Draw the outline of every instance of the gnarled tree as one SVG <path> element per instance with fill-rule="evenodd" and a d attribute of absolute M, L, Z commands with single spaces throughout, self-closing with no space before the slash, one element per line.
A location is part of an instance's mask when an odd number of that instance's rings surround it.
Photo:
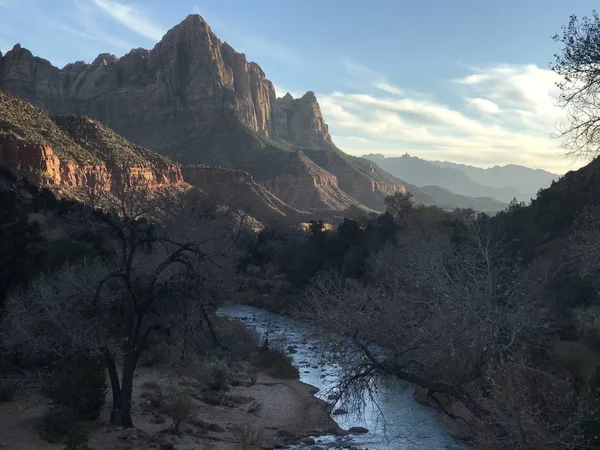
<path fill-rule="evenodd" d="M 78 219 L 88 221 L 88 228 L 104 235 L 114 257 L 100 262 L 83 261 L 80 265 L 67 266 L 34 282 L 29 290 L 15 293 L 8 300 L 4 339 L 8 347 L 24 353 L 53 354 L 61 358 L 80 351 L 104 357 L 110 378 L 113 398 L 112 424 L 132 427 L 131 408 L 133 378 L 139 358 L 152 332 L 163 330 L 178 338 L 182 344 L 182 356 L 186 355 L 185 346 L 194 340 L 193 332 L 209 321 L 206 309 L 212 301 L 220 279 L 232 265 L 233 246 L 241 224 L 238 216 L 232 217 L 228 211 L 214 205 L 205 205 L 196 191 L 172 194 L 153 192 L 148 189 L 126 185 L 115 193 L 105 194 L 98 204 L 103 204 L 104 211 L 89 209 L 87 215 Z"/>
<path fill-rule="evenodd" d="M 544 280 L 520 268 L 509 258 L 504 243 L 498 239 L 486 218 L 466 223 L 449 223 L 423 231 L 421 227 L 408 227 L 399 237 L 397 244 L 386 248 L 373 258 L 369 281 L 364 283 L 331 275 L 316 280 L 306 297 L 299 314 L 329 334 L 326 343 L 332 357 L 344 370 L 337 389 L 342 402 L 350 395 L 361 395 L 376 385 L 380 376 L 392 376 L 423 387 L 430 399 L 457 420 L 492 430 L 495 448 L 530 448 L 575 448 L 577 423 L 582 420 L 580 404 L 567 375 L 534 360 L 540 357 L 541 345 L 553 325 L 544 308 Z M 448 404 L 465 406 L 469 414 L 458 417 Z"/>

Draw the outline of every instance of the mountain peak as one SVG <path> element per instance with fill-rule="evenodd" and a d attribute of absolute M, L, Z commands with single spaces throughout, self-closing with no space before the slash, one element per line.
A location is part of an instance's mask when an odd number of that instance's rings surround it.
<path fill-rule="evenodd" d="M 301 98 L 301 100 L 308 101 L 316 102 L 317 100 L 317 99 L 314 92 L 312 91 L 307 91 Z"/>
<path fill-rule="evenodd" d="M 100 65 L 106 65 L 104 66 L 117 62 L 119 58 L 114 55 L 115 54 L 105 53 L 100 53 L 95 59 L 92 63 L 93 66 Z"/>
<path fill-rule="evenodd" d="M 203 45 L 203 41 L 208 41 L 209 45 L 213 45 L 218 40 L 211 30 L 206 21 L 199 14 L 192 14 L 187 16 L 184 20 L 170 29 L 154 48 L 169 47 L 171 43 L 185 43 L 188 47 L 196 48 Z"/>
<path fill-rule="evenodd" d="M 203 17 L 198 14 L 189 14 L 183 21 L 176 25 L 167 32 L 163 38 L 167 36 L 170 33 L 180 30 L 192 31 L 195 30 L 206 30 L 210 33 L 212 33 L 210 27 Z"/>
<path fill-rule="evenodd" d="M 195 13 L 196 14 L 190 14 L 179 24 L 181 25 L 188 26 L 207 25 L 207 23 L 203 17 L 199 14 Z"/>

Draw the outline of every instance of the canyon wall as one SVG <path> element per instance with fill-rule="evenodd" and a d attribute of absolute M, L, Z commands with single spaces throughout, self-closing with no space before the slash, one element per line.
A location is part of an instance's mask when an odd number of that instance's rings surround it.
<path fill-rule="evenodd" d="M 315 94 L 311 91 L 296 100 L 289 93 L 278 99 L 273 85 L 259 66 L 217 38 L 205 21 L 199 15 L 190 15 L 183 22 L 169 30 L 152 50 L 134 49 L 120 58 L 106 53 L 98 55 L 92 63 L 75 62 L 60 69 L 17 44 L 0 59 L 0 90 L 17 96 L 56 115 L 89 116 L 107 125 L 130 141 L 186 164 L 207 164 L 248 171 L 265 187 L 300 208 L 339 210 L 358 201 L 371 208 L 382 209 L 385 194 L 405 189 L 402 182 L 386 173 L 384 179 L 375 178 L 352 163 L 333 143 Z M 309 171 L 302 163 L 296 166 L 279 164 L 279 160 L 288 158 L 272 152 L 307 151 L 332 155 L 338 158 L 335 165 L 322 168 L 336 179 Z M 311 197 L 304 195 L 308 186 L 314 186 Z M 268 156 L 262 151 L 265 147 L 271 150 Z M 320 164 L 315 157 L 309 156 L 316 164 Z"/>
<path fill-rule="evenodd" d="M 124 186 L 141 186 L 153 189 L 178 186 L 184 183 L 179 165 L 162 156 L 154 154 L 127 141 L 99 123 L 89 118 L 75 117 L 64 117 L 56 118 L 44 111 L 16 98 L 0 92 L 0 164 L 19 170 L 42 185 L 68 189 L 86 186 L 108 191 L 119 189 Z"/>
<path fill-rule="evenodd" d="M 0 67 L 0 89 L 18 96 L 57 115 L 88 115 L 104 123 L 132 141 L 153 149 L 160 149 L 174 144 L 173 137 L 187 135 L 231 115 L 261 136 L 286 140 L 302 147 L 327 148 L 332 142 L 314 94 L 310 92 L 296 101 L 288 95 L 277 101 L 274 87 L 257 64 L 248 61 L 243 53 L 236 52 L 230 45 L 219 40 L 200 16 L 191 14 L 180 24 L 170 30 L 152 50 L 135 49 L 120 58 L 110 54 L 101 54 L 90 64 L 76 62 L 59 69 L 17 44 L 2 59 Z"/>

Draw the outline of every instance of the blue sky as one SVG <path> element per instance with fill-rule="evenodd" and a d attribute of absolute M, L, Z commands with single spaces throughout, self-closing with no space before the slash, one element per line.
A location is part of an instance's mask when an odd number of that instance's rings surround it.
<path fill-rule="evenodd" d="M 589 15 L 598 2 L 583 0 L 569 2 L 554 0 L 505 0 L 501 2 L 465 0 L 406 1 L 402 0 L 137 0 L 0 0 L 0 51 L 7 52 L 16 42 L 59 66 L 77 60 L 91 61 L 101 51 L 122 55 L 134 47 L 152 48 L 164 32 L 184 19 L 188 13 L 201 13 L 219 37 L 260 64 L 281 95 L 288 91 L 297 96 L 310 89 L 316 93 L 336 144 L 347 152 L 358 155 L 371 152 L 398 155 L 406 152 L 428 159 L 438 159 L 484 166 L 515 163 L 562 172 L 582 165 L 564 158 L 558 140 L 549 138 L 565 114 L 555 106 L 556 78 L 548 67 L 557 48 L 550 37 L 568 22 L 569 14 Z"/>

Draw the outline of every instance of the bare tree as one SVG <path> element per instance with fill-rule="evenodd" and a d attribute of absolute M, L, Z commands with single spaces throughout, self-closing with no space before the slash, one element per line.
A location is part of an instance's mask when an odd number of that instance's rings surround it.
<path fill-rule="evenodd" d="M 484 424 L 496 431 L 494 439 L 501 437 L 516 448 L 548 444 L 547 448 L 563 448 L 567 439 L 564 435 L 581 416 L 568 381 L 563 375 L 541 369 L 530 363 L 532 354 L 539 351 L 533 343 L 543 341 L 543 333 L 549 330 L 550 322 L 544 310 L 544 282 L 533 282 L 528 272 L 520 269 L 509 259 L 502 241 L 498 240 L 484 219 L 448 229 L 439 229 L 424 236 L 417 230 L 407 229 L 401 236 L 397 245 L 388 247 L 373 258 L 369 284 L 331 274 L 315 280 L 298 314 L 326 332 L 330 356 L 343 367 L 343 375 L 338 386 L 339 398 L 360 395 L 376 385 L 378 376 L 390 375 L 425 388 L 431 400 L 457 420 L 465 420 L 465 416 L 457 417 L 444 398 L 462 404 L 469 412 L 473 424 Z M 538 389 L 543 386 L 543 398 L 538 397 Z"/>
<path fill-rule="evenodd" d="M 583 17 L 571 16 L 569 24 L 562 27 L 562 32 L 554 36 L 554 41 L 563 45 L 561 51 L 556 55 L 552 70 L 563 78 L 558 84 L 561 91 L 559 99 L 560 105 L 566 109 L 567 115 L 567 124 L 560 129 L 560 136 L 564 139 L 562 144 L 568 155 L 577 158 L 592 159 L 600 153 L 600 19 L 594 10 L 591 17 Z"/>
<path fill-rule="evenodd" d="M 69 266 L 54 274 L 43 277 L 27 292 L 15 294 L 9 301 L 6 340 L 13 348 L 44 350 L 60 356 L 79 350 L 100 354 L 106 362 L 112 388 L 113 404 L 110 423 L 132 427 L 131 408 L 133 377 L 140 355 L 152 333 L 161 330 L 171 333 L 183 343 L 182 356 L 185 357 L 185 346 L 194 339 L 193 333 L 201 323 L 211 325 L 206 308 L 216 298 L 219 282 L 230 268 L 235 237 L 242 225 L 226 210 L 215 205 L 205 205 L 196 191 L 180 193 L 161 193 L 123 183 L 122 188 L 102 199 L 105 211 L 92 211 L 82 217 L 99 230 L 104 230 L 109 235 L 114 255 L 112 261 L 103 265 L 86 262 L 78 266 Z M 117 369 L 119 363 L 121 367 L 120 376 Z"/>

